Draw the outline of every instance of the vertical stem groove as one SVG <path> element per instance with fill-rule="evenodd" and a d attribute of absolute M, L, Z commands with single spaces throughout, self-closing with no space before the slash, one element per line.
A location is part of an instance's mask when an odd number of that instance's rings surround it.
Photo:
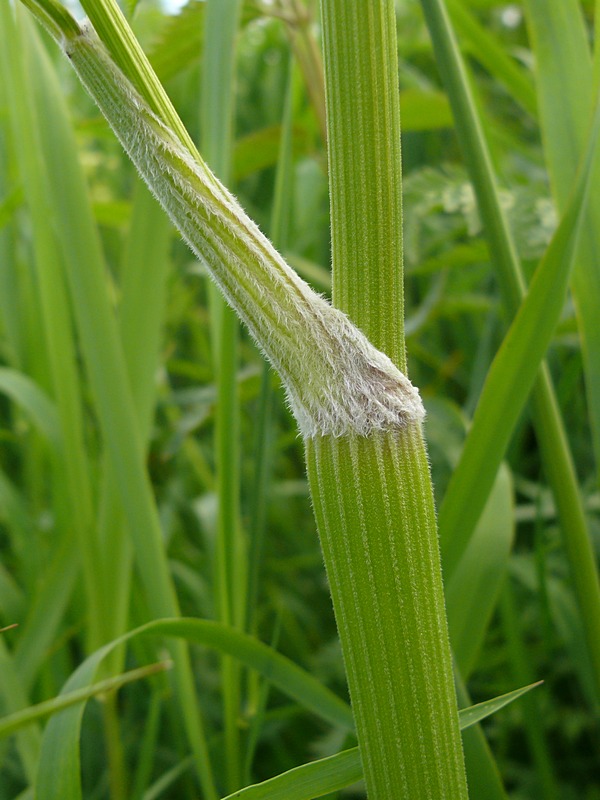
<path fill-rule="evenodd" d="M 431 480 L 419 421 L 408 421 L 405 425 L 358 435 L 306 437 L 306 450 L 309 480 L 344 655 L 368 794 L 371 800 L 430 798 L 454 800 L 468 797 L 450 655 Z M 394 2 L 383 0 L 363 4 L 323 0 L 322 7 L 330 179 L 334 304 L 346 312 L 376 346 L 406 373 L 403 321 L 402 226 L 399 87 Z"/>
<path fill-rule="evenodd" d="M 368 791 L 370 798 L 459 798 L 467 796 L 445 618 L 438 546 L 435 535 L 435 512 L 420 428 L 413 423 L 403 430 L 377 433 L 368 438 L 354 435 L 340 439 L 317 437 L 306 440 L 306 455 L 312 495 L 342 645 Z"/>

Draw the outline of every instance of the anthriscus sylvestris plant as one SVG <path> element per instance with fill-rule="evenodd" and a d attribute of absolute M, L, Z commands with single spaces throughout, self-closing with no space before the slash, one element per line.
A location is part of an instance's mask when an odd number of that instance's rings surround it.
<path fill-rule="evenodd" d="M 78 24 L 64 9 L 50 0 L 39 2 L 26 2 L 52 33 L 149 187 L 280 375 L 304 442 L 310 487 L 341 640 L 368 795 L 373 800 L 442 798 L 461 800 L 467 793 L 445 612 L 432 490 L 421 427 L 425 415 L 419 394 L 407 378 L 401 323 L 402 303 L 399 126 L 394 4 L 383 0 L 371 4 L 364 33 L 359 12 L 338 0 L 323 2 L 334 262 L 334 306 L 313 291 L 289 266 L 192 149 L 172 119 L 153 109 L 115 62 L 89 23 Z M 373 55 L 361 36 L 380 37 L 382 63 L 376 67 L 386 76 L 381 93 L 370 98 L 359 121 L 356 141 L 366 162 L 373 164 L 373 185 L 367 193 L 359 183 L 340 185 L 339 131 L 356 100 L 353 81 L 335 74 L 354 44 L 367 57 Z M 351 296 L 360 287 L 336 288 L 335 269 L 344 276 L 343 251 L 352 249 L 362 234 L 348 225 L 349 213 L 365 219 L 373 246 L 357 258 L 386 260 L 388 264 L 364 263 L 364 271 L 381 269 L 393 284 L 379 292 L 365 318 Z M 379 209 L 376 218 L 357 209 L 369 192 L 390 198 Z M 392 302 L 378 332 L 376 303 Z M 396 363 L 368 340 L 357 324 L 394 356 Z M 345 206 L 344 192 L 356 200 L 352 211 Z M 382 117 L 391 128 L 381 137 Z M 355 69 L 366 69 L 359 57 Z"/>

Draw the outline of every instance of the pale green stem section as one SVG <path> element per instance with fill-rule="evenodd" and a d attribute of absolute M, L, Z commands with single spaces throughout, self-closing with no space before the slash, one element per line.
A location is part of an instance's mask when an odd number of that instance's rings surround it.
<path fill-rule="evenodd" d="M 325 0 L 322 4 L 328 134 L 333 272 L 333 304 L 348 314 L 375 346 L 387 353 L 395 364 L 405 372 L 402 249 L 401 153 L 398 66 L 394 5 L 388 2 L 348 3 L 343 0 Z"/>
<path fill-rule="evenodd" d="M 361 437 L 314 437 L 306 441 L 309 478 L 345 661 L 368 793 L 371 800 L 468 797 L 451 662 L 431 480 L 420 426 L 410 424 Z M 393 1 L 381 0 L 364 4 L 322 0 L 330 180 L 334 301 L 405 372 L 403 297 L 400 120 L 395 10 Z"/>
<path fill-rule="evenodd" d="M 365 436 L 371 431 L 392 428 L 423 416 L 419 395 L 407 378 L 350 323 L 346 316 L 313 292 L 282 259 L 233 198 L 201 161 L 193 161 L 173 132 L 161 123 L 117 68 L 91 30 L 86 30 L 82 35 L 65 43 L 66 52 L 80 77 L 104 113 L 138 169 L 195 253 L 206 263 L 229 303 L 234 307 L 286 384 L 290 402 L 304 435 L 329 434 L 340 436 L 351 429 Z"/>
<path fill-rule="evenodd" d="M 420 426 L 414 424 L 398 430 L 365 437 L 315 437 L 306 441 L 307 463 L 313 501 L 341 639 L 368 794 L 373 800 L 429 798 L 455 800 L 467 797 L 442 586 L 433 497 Z"/>

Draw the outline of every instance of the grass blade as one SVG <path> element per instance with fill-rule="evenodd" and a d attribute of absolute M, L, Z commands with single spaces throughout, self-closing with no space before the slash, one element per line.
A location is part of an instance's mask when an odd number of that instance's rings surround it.
<path fill-rule="evenodd" d="M 476 529 L 460 562 L 445 586 L 445 593 L 450 635 L 454 656 L 462 676 L 466 680 L 473 669 L 499 595 L 500 588 L 504 580 L 514 536 L 514 507 L 512 479 L 509 469 L 503 463 L 498 472 L 487 502 Z"/>
<path fill-rule="evenodd" d="M 524 294 L 524 281 L 514 244 L 503 212 L 483 130 L 450 23 L 441 0 L 422 0 L 423 9 L 433 42 L 437 61 L 447 85 L 458 135 L 473 184 L 506 308 L 511 317 L 516 314 Z M 578 603 L 587 628 L 586 637 L 590 654 L 597 648 L 598 637 L 594 620 L 600 618 L 600 599 L 598 595 L 594 561 L 591 551 L 586 519 L 579 490 L 575 468 L 548 369 L 543 364 L 532 395 L 532 417 L 544 467 L 557 504 L 566 551 L 577 586 Z M 478 484 L 463 485 L 464 492 L 460 499 L 453 490 L 447 493 L 440 508 L 439 521 L 442 549 L 457 536 L 469 535 L 462 514 L 446 514 L 448 507 L 468 509 L 476 497 L 483 507 L 484 501 L 475 489 Z M 590 603 L 593 607 L 590 614 L 587 607 Z"/>
<path fill-rule="evenodd" d="M 245 603 L 248 574 L 246 547 L 241 528 L 240 497 L 240 417 L 237 375 L 239 364 L 239 324 L 235 314 L 213 283 L 209 287 L 217 393 L 215 429 L 216 486 L 218 507 L 217 516 L 216 572 L 217 604 L 220 621 L 228 625 L 243 626 L 246 615 Z M 201 123 L 203 156 L 219 179 L 229 184 L 232 159 L 234 80 L 236 60 L 236 39 L 241 6 L 240 0 L 207 0 L 204 26 L 205 38 L 202 65 Z M 241 762 L 238 719 L 240 712 L 240 676 L 238 666 L 228 656 L 222 663 L 223 706 L 226 749 L 226 784 L 230 790 L 239 787 L 241 780 Z"/>
<path fill-rule="evenodd" d="M 47 439 L 50 444 L 56 448 L 60 448 L 62 441 L 61 431 L 56 407 L 54 403 L 39 385 L 25 374 L 7 367 L 0 367 L 0 392 L 10 396 L 17 405 L 28 415 L 39 430 Z"/>
<path fill-rule="evenodd" d="M 170 662 L 161 662 L 130 671 L 96 683 L 90 686 L 64 694 L 50 700 L 42 702 L 4 717 L 0 718 L 0 739 L 13 734 L 21 728 L 51 716 L 65 709 L 99 695 L 114 691 L 128 684 L 170 668 Z"/>
<path fill-rule="evenodd" d="M 468 42 L 469 54 L 486 68 L 508 91 L 512 99 L 519 103 L 529 114 L 535 117 L 537 113 L 537 101 L 535 89 L 532 81 L 522 67 L 517 66 L 517 62 L 509 56 L 495 38 L 478 23 L 470 9 L 460 0 L 447 0 L 447 6 L 456 30 L 463 39 Z"/>
<path fill-rule="evenodd" d="M 585 151 L 590 121 L 596 105 L 596 98 L 593 92 L 593 71 L 581 4 L 575 0 L 547 4 L 541 0 L 528 0 L 525 4 L 536 61 L 536 74 L 543 139 L 553 192 L 560 212 L 564 212 L 567 207 L 578 167 Z M 591 197 L 572 278 L 573 298 L 576 306 L 584 359 L 586 388 L 597 466 L 600 474 L 600 328 L 597 317 L 600 304 L 600 237 L 597 224 L 600 213 L 600 195 L 596 191 Z M 595 164 L 592 179 L 597 186 L 600 181 L 600 164 Z"/>
<path fill-rule="evenodd" d="M 527 295 L 500 348 L 488 373 L 459 464 L 452 477 L 447 495 L 455 501 L 451 506 L 449 499 L 443 506 L 446 521 L 452 515 L 459 515 L 463 521 L 465 533 L 444 541 L 445 565 L 451 575 L 456 567 L 468 540 L 468 535 L 480 513 L 482 497 L 487 496 L 511 435 L 524 406 L 542 360 L 549 345 L 562 311 L 579 235 L 586 213 L 600 132 L 600 106 L 573 197 L 573 198 L 535 274 Z M 467 486 L 479 486 L 479 502 L 458 508 L 457 499 L 465 496 Z"/>
<path fill-rule="evenodd" d="M 145 464 L 143 447 L 118 328 L 107 289 L 104 260 L 80 166 L 75 157 L 77 150 L 61 91 L 47 59 L 40 50 L 36 54 L 38 67 L 32 67 L 31 74 L 37 77 L 32 83 L 38 119 L 44 118 L 43 154 L 51 183 L 61 187 L 54 204 L 81 344 L 105 446 L 134 545 L 137 563 L 144 584 L 151 613 L 156 617 L 177 615 L 178 605 L 165 553 L 161 527 Z M 210 788 L 212 780 L 187 657 L 181 647 L 176 644 L 174 678 L 178 683 L 181 705 L 192 745 L 196 752 L 209 800 L 217 794 Z"/>
<path fill-rule="evenodd" d="M 156 620 L 126 634 L 95 652 L 82 663 L 64 686 L 61 695 L 80 690 L 92 683 L 99 665 L 115 648 L 138 637 L 149 636 L 174 637 L 213 648 L 220 652 L 238 660 L 261 674 L 282 691 L 331 724 L 351 730 L 353 723 L 351 711 L 344 702 L 295 664 L 252 637 L 217 623 L 194 619 Z M 84 702 L 55 714 L 44 731 L 36 785 L 37 794 L 45 800 L 78 800 L 81 796 L 79 742 Z"/>
<path fill-rule="evenodd" d="M 323 759 L 294 768 L 262 783 L 247 787 L 222 799 L 224 800 L 281 800 L 310 800 L 344 788 L 362 779 L 362 767 L 358 748 L 354 748 Z"/>
<path fill-rule="evenodd" d="M 342 789 L 362 779 L 363 775 L 359 748 L 353 748 L 331 756 L 295 768 L 259 784 L 247 787 L 222 799 L 225 800 L 280 800 L 312 800 L 328 793 Z M 493 699 L 459 711 L 460 730 L 465 730 L 493 714 L 538 686 L 542 682 L 538 682 Z"/>

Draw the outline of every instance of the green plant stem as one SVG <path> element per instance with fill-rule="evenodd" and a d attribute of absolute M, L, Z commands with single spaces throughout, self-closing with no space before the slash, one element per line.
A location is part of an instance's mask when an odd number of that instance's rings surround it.
<path fill-rule="evenodd" d="M 282 15 L 286 22 L 291 46 L 300 69 L 303 75 L 305 86 L 315 114 L 323 142 L 327 140 L 327 131 L 325 102 L 323 84 L 323 67 L 321 53 L 312 30 L 312 21 L 311 13 L 307 6 L 299 0 L 288 0 L 288 5 Z M 270 9 L 267 5 L 264 13 L 269 13 Z"/>
<path fill-rule="evenodd" d="M 432 488 L 420 425 L 409 423 L 404 427 L 367 436 L 317 437 L 306 439 L 308 474 L 342 645 L 369 798 L 467 798 L 467 791 L 444 603 Z M 322 10 L 328 133 L 333 269 L 333 301 L 405 372 L 406 366 L 403 326 L 403 294 L 400 126 L 395 4 L 382 0 L 364 6 L 337 0 L 323 0 Z"/>
<path fill-rule="evenodd" d="M 403 372 L 406 367 L 403 325 L 402 213 L 399 91 L 395 23 L 392 4 L 380 0 L 352 13 L 341 0 L 322 2 L 328 132 L 333 277 L 332 296 L 334 305 L 347 313 L 377 348 L 383 350 Z"/>
<path fill-rule="evenodd" d="M 68 57 L 141 173 L 194 250 L 209 266 L 214 278 L 280 372 L 306 442 L 317 513 L 323 532 L 326 550 L 330 534 L 350 519 L 349 538 L 357 543 L 352 553 L 357 571 L 381 579 L 374 605 L 369 598 L 372 587 L 365 582 L 359 610 L 374 648 L 365 655 L 370 670 L 351 673 L 361 681 L 353 696 L 367 716 L 360 716 L 359 737 L 373 798 L 432 796 L 457 800 L 467 795 L 445 617 L 431 484 L 420 426 L 424 414 L 417 391 L 386 355 L 376 349 L 345 315 L 311 291 L 283 261 L 200 160 L 194 162 L 174 132 L 160 122 L 108 56 L 90 29 L 62 42 Z M 380 5 L 388 56 L 395 65 L 393 3 Z M 377 707 L 392 726 L 382 726 L 361 697 L 369 698 L 375 687 Z M 332 592 L 352 605 L 357 585 L 348 583 Z M 400 333 L 398 321 L 383 322 L 391 340 Z M 398 637 L 394 632 L 400 621 L 415 640 Z M 397 272 L 402 262 L 397 248 L 388 269 Z M 396 164 L 398 149 L 378 140 Z M 403 364 L 402 339 L 390 347 Z M 351 650 L 347 627 L 341 624 L 343 647 Z M 389 89 L 385 99 L 397 104 L 397 93 Z M 355 480 L 361 502 L 347 487 Z M 408 606 L 409 619 L 402 623 L 402 605 Z M 387 635 L 393 639 L 389 656 L 385 654 Z M 365 556 L 364 543 L 373 548 L 373 558 Z M 389 762 L 390 773 L 382 772 L 378 765 Z M 386 75 L 391 66 L 386 60 L 380 67 Z M 349 511 L 339 507 L 340 491 Z M 402 704 L 408 702 L 413 712 L 406 715 Z M 402 296 L 397 277 L 394 297 Z M 399 214 L 398 202 L 393 204 L 389 213 Z M 365 540 L 367 523 L 375 532 Z M 330 506 L 321 491 L 328 486 Z M 400 701 L 398 687 L 409 694 Z M 382 684 L 374 683 L 370 668 Z"/>
<path fill-rule="evenodd" d="M 551 186 L 558 210 L 563 214 L 568 205 L 580 161 L 585 150 L 590 123 L 598 102 L 598 95 L 594 91 L 594 70 L 589 50 L 589 41 L 583 9 L 579 0 L 565 0 L 550 6 L 538 0 L 528 0 L 524 3 L 536 68 L 536 82 L 539 104 L 542 139 Z M 588 413 L 596 459 L 597 483 L 600 478 L 600 327 L 596 316 L 600 302 L 600 238 L 597 221 L 600 211 L 600 196 L 595 192 L 591 195 L 586 223 L 583 227 L 571 280 L 571 292 L 575 308 L 584 367 Z M 596 163 L 592 178 L 596 185 L 600 179 L 600 165 Z"/>
<path fill-rule="evenodd" d="M 156 114 L 170 125 L 190 152 L 196 155 L 197 151 L 193 142 L 147 58 L 140 44 L 131 29 L 123 13 L 115 0 L 83 0 L 82 5 L 97 33 L 123 72 L 129 78 Z M 63 27 L 63 35 L 67 31 Z"/>
<path fill-rule="evenodd" d="M 453 682 L 431 486 L 420 427 L 411 425 L 403 430 L 366 437 L 316 437 L 306 441 L 307 463 L 312 495 L 343 651 L 368 795 L 379 800 L 390 798 L 461 798 L 467 795 Z"/>

